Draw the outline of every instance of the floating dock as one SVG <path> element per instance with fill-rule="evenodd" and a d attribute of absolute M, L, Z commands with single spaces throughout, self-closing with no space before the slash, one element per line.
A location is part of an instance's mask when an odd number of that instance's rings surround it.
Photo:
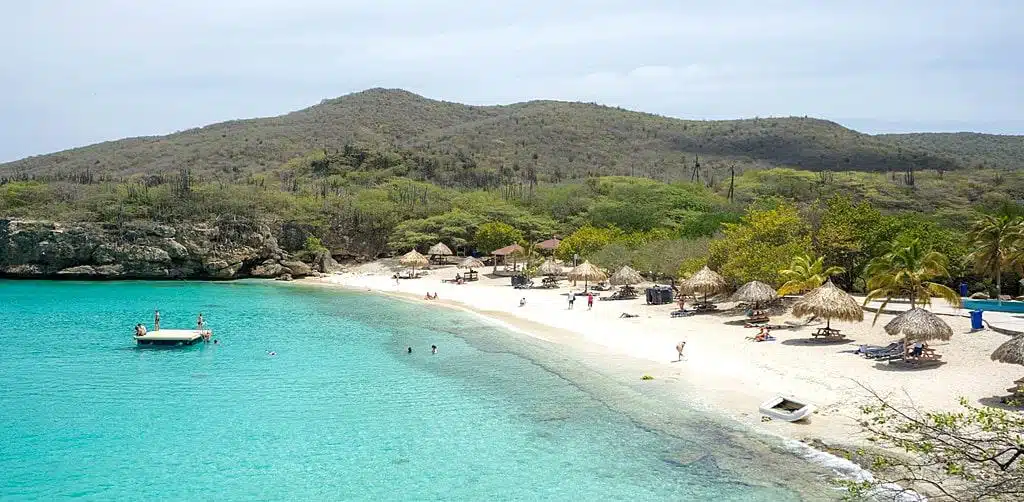
<path fill-rule="evenodd" d="M 149 332 L 144 335 L 134 337 L 139 345 L 191 345 L 210 336 L 211 332 L 208 330 L 194 330 L 167 329 Z"/>

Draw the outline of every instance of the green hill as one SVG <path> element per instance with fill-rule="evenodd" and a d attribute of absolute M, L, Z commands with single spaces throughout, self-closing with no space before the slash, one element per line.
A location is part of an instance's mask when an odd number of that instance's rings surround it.
<path fill-rule="evenodd" d="M 396 157 L 381 164 L 413 177 L 458 186 L 495 186 L 508 179 L 555 181 L 599 175 L 633 175 L 665 180 L 690 179 L 694 157 L 700 157 L 705 179 L 720 179 L 731 165 L 744 169 L 785 165 L 808 170 L 859 171 L 950 170 L 978 164 L 1003 165 L 1019 151 L 1022 138 L 979 135 L 964 140 L 958 135 L 873 136 L 859 133 L 828 121 L 798 117 L 715 121 L 682 120 L 591 104 L 547 101 L 534 101 L 504 106 L 471 106 L 427 99 L 402 90 L 372 89 L 321 102 L 309 108 L 276 117 L 231 121 L 163 136 L 125 139 L 0 164 L 0 178 L 75 179 L 90 177 L 117 179 L 135 176 L 161 176 L 187 169 L 202 179 L 227 181 L 244 180 L 254 174 L 279 172 L 287 162 L 319 150 L 342 153 L 347 145 L 392 152 Z M 960 151 L 963 143 L 973 144 L 969 154 Z"/>
<path fill-rule="evenodd" d="M 880 139 L 891 141 L 903 147 L 929 151 L 952 158 L 959 163 L 970 167 L 1018 169 L 1024 168 L 1024 136 L 1000 135 L 962 132 L 958 133 L 924 133 L 879 135 Z"/>

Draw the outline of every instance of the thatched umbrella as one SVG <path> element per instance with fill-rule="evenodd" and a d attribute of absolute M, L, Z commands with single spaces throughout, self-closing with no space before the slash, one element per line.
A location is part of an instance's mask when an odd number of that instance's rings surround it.
<path fill-rule="evenodd" d="M 554 276 L 561 275 L 563 272 L 562 266 L 554 262 L 554 260 L 546 260 L 538 267 L 537 272 L 539 275 L 550 276 Z"/>
<path fill-rule="evenodd" d="M 644 278 L 638 272 L 627 265 L 622 267 L 609 278 L 609 282 L 613 285 L 631 285 L 638 284 L 644 281 Z"/>
<path fill-rule="evenodd" d="M 572 269 L 568 274 L 568 279 L 573 281 L 584 280 L 585 282 L 585 290 L 586 290 L 590 280 L 599 281 L 607 280 L 607 275 L 588 261 L 585 262 Z"/>
<path fill-rule="evenodd" d="M 862 307 L 851 295 L 837 287 L 830 280 L 821 286 L 809 292 L 794 304 L 792 312 L 794 316 L 801 317 L 809 315 L 826 318 L 826 329 L 830 329 L 830 320 L 834 318 L 844 321 L 862 321 L 864 316 Z"/>
<path fill-rule="evenodd" d="M 427 254 L 433 259 L 434 259 L 440 256 L 449 256 L 453 255 L 452 250 L 442 242 L 439 242 L 431 247 L 430 247 Z"/>
<path fill-rule="evenodd" d="M 474 268 L 481 268 L 485 266 L 483 262 L 477 258 L 470 256 L 460 262 L 458 266 L 460 268 L 464 268 L 472 270 Z"/>
<path fill-rule="evenodd" d="M 702 269 L 694 274 L 689 278 L 682 281 L 682 287 L 684 291 L 688 291 L 692 293 L 703 293 L 705 304 L 709 294 L 714 294 L 722 292 L 728 289 L 728 283 L 725 278 L 713 271 L 706 264 Z"/>
<path fill-rule="evenodd" d="M 399 263 L 404 266 L 412 268 L 414 276 L 417 267 L 426 266 L 429 262 L 427 258 L 414 249 L 404 255 L 399 259 Z"/>
<path fill-rule="evenodd" d="M 775 289 L 768 284 L 758 281 L 752 281 L 743 285 L 734 293 L 733 298 L 736 301 L 753 304 L 755 309 L 759 307 L 761 303 L 767 303 L 772 301 L 777 298 L 777 293 Z"/>
<path fill-rule="evenodd" d="M 992 360 L 1010 364 L 1024 365 L 1024 335 L 1018 335 L 999 346 L 991 355 Z M 1009 388 L 1016 394 L 1021 393 L 1024 389 L 1024 379 L 1016 381 L 1013 387 Z"/>
<path fill-rule="evenodd" d="M 991 355 L 992 360 L 1004 363 L 1013 364 L 1024 365 L 1024 335 L 1018 335 L 999 346 Z"/>
<path fill-rule="evenodd" d="M 885 331 L 892 336 L 903 336 L 907 341 L 921 342 L 932 340 L 949 340 L 953 334 L 952 328 L 935 314 L 922 308 L 913 308 L 899 315 L 886 324 Z"/>

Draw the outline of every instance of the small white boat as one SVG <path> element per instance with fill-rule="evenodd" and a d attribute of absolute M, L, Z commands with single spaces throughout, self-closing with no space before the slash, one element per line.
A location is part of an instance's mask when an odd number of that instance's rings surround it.
<path fill-rule="evenodd" d="M 814 405 L 808 404 L 789 396 L 777 395 L 761 404 L 759 409 L 762 414 L 771 418 L 789 422 L 793 422 L 805 419 L 811 415 L 815 409 Z"/>

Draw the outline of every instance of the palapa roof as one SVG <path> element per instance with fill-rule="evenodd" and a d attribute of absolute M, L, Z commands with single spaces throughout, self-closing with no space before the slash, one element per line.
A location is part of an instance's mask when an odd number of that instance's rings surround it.
<path fill-rule="evenodd" d="M 585 262 L 572 269 L 568 274 L 568 279 L 575 281 L 583 280 L 586 281 L 602 281 L 608 278 L 606 274 L 588 261 Z"/>
<path fill-rule="evenodd" d="M 689 278 L 682 281 L 682 286 L 685 291 L 702 293 L 708 295 L 719 293 L 728 289 L 728 283 L 724 277 L 713 271 L 712 271 L 706 264 L 702 269 L 694 274 Z"/>
<path fill-rule="evenodd" d="M 453 255 L 452 250 L 442 242 L 439 242 L 431 247 L 430 247 L 427 254 L 433 256 L 448 256 Z"/>
<path fill-rule="evenodd" d="M 627 265 L 621 268 L 617 271 L 609 278 L 609 282 L 613 285 L 631 285 L 638 284 L 644 281 L 644 279 L 639 272 L 638 272 Z"/>
<path fill-rule="evenodd" d="M 748 303 L 762 303 L 769 302 L 777 298 L 777 292 L 773 287 L 763 282 L 757 281 L 752 281 L 743 285 L 734 293 L 733 298 L 736 301 Z"/>
<path fill-rule="evenodd" d="M 491 253 L 491 255 L 500 256 L 506 256 L 510 255 L 514 253 L 523 253 L 526 251 L 518 244 L 513 244 L 496 250 Z"/>
<path fill-rule="evenodd" d="M 992 360 L 1010 364 L 1024 365 L 1024 335 L 1018 335 L 999 346 L 991 355 Z"/>
<path fill-rule="evenodd" d="M 399 261 L 401 265 L 411 267 L 424 266 L 430 263 L 428 259 L 414 249 L 402 256 Z"/>
<path fill-rule="evenodd" d="M 561 275 L 563 272 L 563 267 L 552 260 L 546 260 L 537 268 L 537 273 L 541 275 L 550 276 Z"/>
<path fill-rule="evenodd" d="M 558 247 L 561 242 L 562 241 L 556 238 L 551 238 L 553 239 L 548 239 L 537 243 L 536 247 L 540 249 L 552 251 Z"/>
<path fill-rule="evenodd" d="M 486 265 L 480 260 L 471 256 L 467 257 L 460 262 L 458 266 L 461 268 L 473 269 L 474 268 L 481 268 Z"/>
<path fill-rule="evenodd" d="M 899 315 L 886 324 L 885 331 L 892 336 L 901 336 L 910 341 L 949 340 L 953 334 L 952 328 L 935 314 L 922 308 L 914 308 Z"/>
<path fill-rule="evenodd" d="M 807 293 L 793 305 L 792 312 L 794 316 L 801 317 L 812 315 L 829 319 L 835 319 L 843 321 L 863 321 L 864 315 L 862 307 L 851 295 L 837 287 L 830 280 L 821 286 Z"/>

